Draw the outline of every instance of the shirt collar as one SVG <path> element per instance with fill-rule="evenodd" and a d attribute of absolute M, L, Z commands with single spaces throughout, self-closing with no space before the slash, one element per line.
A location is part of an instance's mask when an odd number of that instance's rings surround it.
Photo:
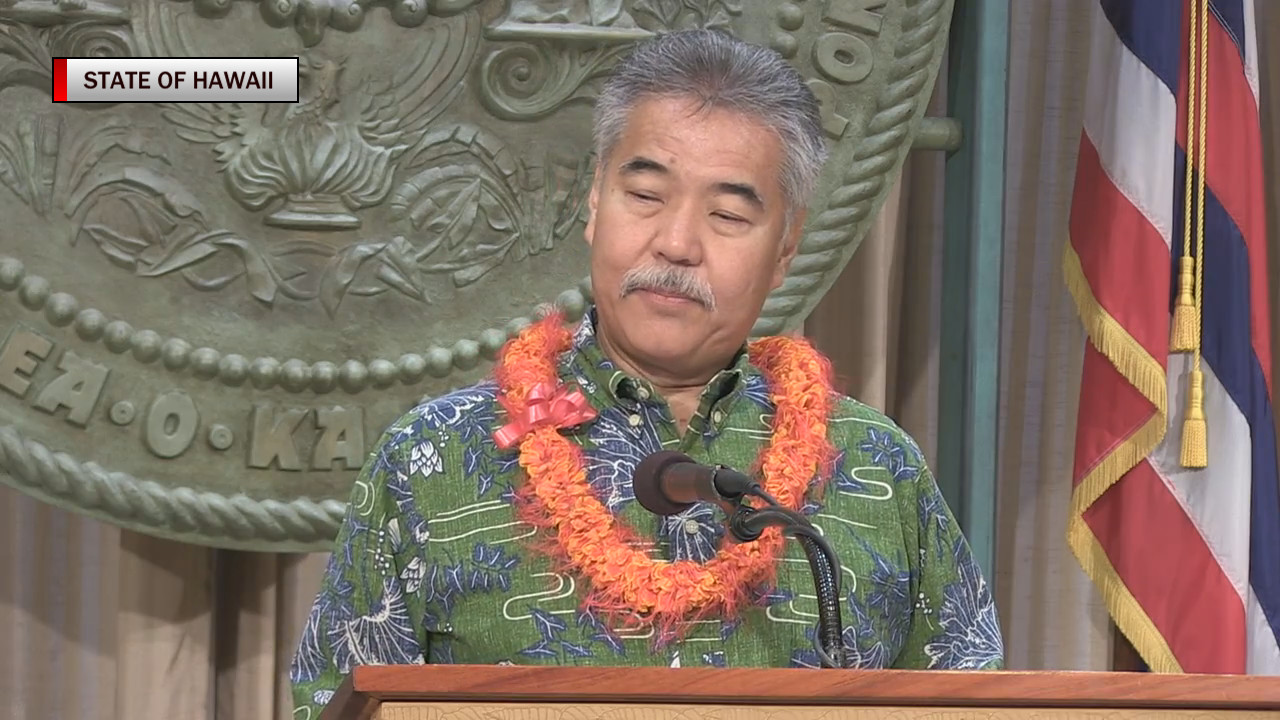
<path fill-rule="evenodd" d="M 589 306 L 573 336 L 571 347 L 562 357 L 561 366 L 563 379 L 576 381 L 586 395 L 601 407 L 623 404 L 645 403 L 656 397 L 656 391 L 648 381 L 630 375 L 619 368 L 606 356 L 598 340 L 596 332 L 598 317 L 594 306 Z M 708 383 L 703 392 L 700 406 L 709 407 L 728 399 L 744 386 L 746 378 L 758 371 L 751 365 L 745 345 L 736 354 L 730 365 L 716 374 Z"/>

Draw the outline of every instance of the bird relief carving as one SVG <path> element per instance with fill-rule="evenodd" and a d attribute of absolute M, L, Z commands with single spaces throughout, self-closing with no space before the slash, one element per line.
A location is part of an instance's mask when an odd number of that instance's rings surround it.
<path fill-rule="evenodd" d="M 246 209 L 257 211 L 274 205 L 279 206 L 263 219 L 266 224 L 282 228 L 316 230 L 354 229 L 362 226 L 358 211 L 382 203 L 390 192 L 401 162 L 414 156 L 431 125 L 463 89 L 462 80 L 475 54 L 477 34 L 469 25 L 476 21 L 468 14 L 454 21 L 439 21 L 423 32 L 422 52 L 406 72 L 379 82 L 348 79 L 344 60 L 315 51 L 305 52 L 299 63 L 299 103 L 293 104 L 189 103 L 166 105 L 161 113 L 183 139 L 210 146 L 229 193 Z"/>

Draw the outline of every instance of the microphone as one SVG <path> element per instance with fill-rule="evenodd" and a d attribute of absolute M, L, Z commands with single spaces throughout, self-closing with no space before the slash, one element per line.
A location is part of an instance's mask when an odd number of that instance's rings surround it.
<path fill-rule="evenodd" d="M 689 456 L 673 451 L 661 451 L 649 455 L 640 462 L 633 474 L 633 491 L 637 501 L 646 509 L 657 515 L 675 515 L 702 501 L 714 502 L 732 513 L 735 509 L 733 503 L 758 486 L 757 482 L 744 474 L 722 466 L 712 466 L 695 463 Z"/>
<path fill-rule="evenodd" d="M 824 536 L 801 514 L 781 505 L 748 476 L 725 467 L 697 464 L 689 456 L 673 451 L 660 451 L 643 458 L 632 475 L 634 497 L 645 509 L 657 515 L 667 516 L 678 514 L 700 501 L 709 501 L 725 509 L 729 516 L 727 524 L 730 534 L 739 542 L 755 542 L 767 527 L 778 527 L 799 541 L 809 562 L 818 601 L 818 627 L 814 635 L 814 647 L 824 668 L 844 668 L 846 663 L 841 616 L 841 567 L 836 553 Z M 748 493 L 765 500 L 766 507 L 754 508 L 740 501 Z"/>

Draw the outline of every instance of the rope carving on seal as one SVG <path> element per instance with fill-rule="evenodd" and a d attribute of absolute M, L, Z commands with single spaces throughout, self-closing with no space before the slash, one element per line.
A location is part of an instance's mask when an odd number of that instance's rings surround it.
<path fill-rule="evenodd" d="M 849 240 L 863 222 L 870 218 L 876 198 L 884 187 L 902 146 L 910 141 L 910 121 L 928 101 L 919 92 L 930 79 L 928 71 L 935 52 L 934 42 L 947 27 L 947 19 L 941 11 L 947 0 L 908 0 L 902 26 L 904 30 L 894 49 L 894 60 L 883 88 L 876 99 L 876 110 L 868 123 L 865 136 L 854 145 L 854 155 L 827 206 L 808 226 L 800 250 L 783 285 L 770 295 L 753 330 L 759 336 L 785 333 L 787 322 L 818 301 L 824 286 L 829 286 L 841 269 L 843 256 L 851 252 Z"/>

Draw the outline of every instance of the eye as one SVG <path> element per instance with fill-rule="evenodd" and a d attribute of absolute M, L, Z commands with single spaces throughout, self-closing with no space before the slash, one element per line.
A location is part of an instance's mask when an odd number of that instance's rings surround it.
<path fill-rule="evenodd" d="M 713 213 L 713 216 L 719 219 L 729 222 L 739 224 L 744 224 L 748 222 L 747 219 L 721 211 L 719 212 Z"/>
<path fill-rule="evenodd" d="M 627 194 L 632 198 L 644 202 L 658 202 L 659 200 L 657 197 L 647 193 L 633 191 L 629 191 Z"/>

